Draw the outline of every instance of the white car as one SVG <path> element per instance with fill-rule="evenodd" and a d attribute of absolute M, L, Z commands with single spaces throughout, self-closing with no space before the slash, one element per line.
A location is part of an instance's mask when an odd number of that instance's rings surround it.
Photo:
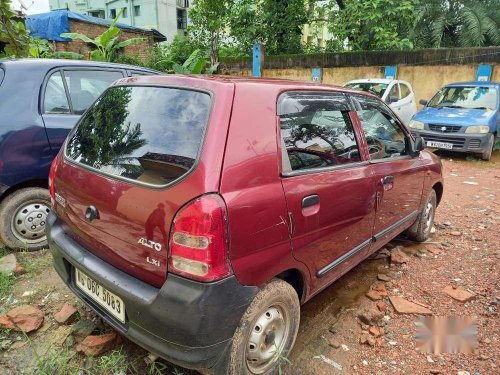
<path fill-rule="evenodd" d="M 373 78 L 348 81 L 344 86 L 348 88 L 356 89 L 372 93 L 378 96 L 389 105 L 405 124 L 408 124 L 412 117 L 417 112 L 416 99 L 411 84 L 405 81 L 400 80 Z"/>

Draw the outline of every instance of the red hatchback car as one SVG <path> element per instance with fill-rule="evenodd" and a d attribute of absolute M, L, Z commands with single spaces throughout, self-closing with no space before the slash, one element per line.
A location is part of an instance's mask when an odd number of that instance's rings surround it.
<path fill-rule="evenodd" d="M 289 81 L 212 77 L 156 76 L 121 79 L 108 89 L 82 117 L 52 165 L 49 182 L 54 211 L 48 221 L 48 238 L 58 273 L 73 292 L 124 336 L 175 364 L 217 374 L 271 374 L 293 347 L 300 321 L 300 306 L 401 232 L 418 241 L 427 240 L 443 190 L 440 159 L 423 150 L 422 138 L 415 138 L 385 104 L 372 95 L 324 85 Z"/>

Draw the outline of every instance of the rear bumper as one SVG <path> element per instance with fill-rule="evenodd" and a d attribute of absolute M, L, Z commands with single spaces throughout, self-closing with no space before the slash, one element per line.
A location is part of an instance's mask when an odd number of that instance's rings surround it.
<path fill-rule="evenodd" d="M 234 276 L 214 283 L 200 283 L 169 273 L 167 280 L 160 289 L 151 286 L 119 270 L 95 256 L 69 237 L 65 232 L 65 226 L 54 214 L 50 214 L 48 220 L 47 234 L 54 261 L 54 267 L 62 279 L 73 292 L 120 333 L 139 345 L 173 363 L 187 368 L 200 369 L 212 368 L 219 363 L 225 351 L 229 349 L 232 337 L 243 314 L 257 292 L 258 288 L 239 284 Z M 78 289 L 74 282 L 74 267 L 77 267 L 109 290 L 122 298 L 125 304 L 126 322 L 121 323 Z"/>
<path fill-rule="evenodd" d="M 450 133 L 443 133 L 425 130 L 417 130 L 411 129 L 411 131 L 414 135 L 423 137 L 426 143 L 429 141 L 452 143 L 453 147 L 450 151 L 477 153 L 482 153 L 486 148 L 491 133 L 481 134 Z"/>

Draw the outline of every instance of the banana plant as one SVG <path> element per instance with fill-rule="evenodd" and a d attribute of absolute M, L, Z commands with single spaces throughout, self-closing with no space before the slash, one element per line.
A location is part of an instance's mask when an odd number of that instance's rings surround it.
<path fill-rule="evenodd" d="M 191 54 L 182 65 L 177 63 L 173 63 L 172 68 L 173 72 L 177 74 L 200 74 L 204 73 L 207 74 L 211 74 L 215 73 L 218 67 L 218 63 L 206 68 L 208 62 L 206 58 L 204 58 L 201 50 L 197 49 L 191 53 Z"/>
<path fill-rule="evenodd" d="M 120 33 L 121 29 L 115 25 L 121 16 L 123 8 L 117 15 L 107 30 L 98 36 L 92 39 L 85 35 L 80 33 L 62 33 L 61 37 L 69 38 L 73 40 L 78 39 L 95 47 L 90 53 L 90 59 L 93 61 L 100 61 L 111 62 L 117 52 L 121 49 L 130 45 L 144 42 L 146 38 L 133 38 L 119 42 L 118 37 Z"/>

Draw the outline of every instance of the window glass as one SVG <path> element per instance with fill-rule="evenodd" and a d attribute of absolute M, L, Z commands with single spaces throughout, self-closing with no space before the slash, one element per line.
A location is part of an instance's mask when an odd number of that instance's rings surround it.
<path fill-rule="evenodd" d="M 384 94 L 388 86 L 389 85 L 384 83 L 368 82 L 353 82 L 346 84 L 345 87 L 359 90 L 369 92 L 376 95 L 381 98 Z"/>
<path fill-rule="evenodd" d="M 2 84 L 4 77 L 5 74 L 3 69 L 0 68 L 0 85 Z"/>
<path fill-rule="evenodd" d="M 128 16 L 128 10 L 125 6 L 123 9 L 122 7 L 122 18 L 127 18 Z"/>
<path fill-rule="evenodd" d="M 208 94 L 188 90 L 152 87 L 129 87 L 119 86 L 110 88 L 100 97 L 82 117 L 74 133 L 70 135 L 65 154 L 77 162 L 94 168 L 106 173 L 156 185 L 165 185 L 183 176 L 194 166 L 202 141 L 205 127 L 208 120 L 212 101 Z"/>
<path fill-rule="evenodd" d="M 446 87 L 440 90 L 431 100 L 428 105 L 430 107 L 440 107 L 461 108 L 485 110 L 494 110 L 497 105 L 497 90 L 493 87 L 463 86 L 458 87 Z"/>
<path fill-rule="evenodd" d="M 109 17 L 113 19 L 116 18 L 116 9 L 110 9 Z"/>
<path fill-rule="evenodd" d="M 134 8 L 134 16 L 140 16 L 141 14 L 140 9 L 140 5 L 135 5 Z"/>
<path fill-rule="evenodd" d="M 44 100 L 44 113 L 62 114 L 66 114 L 70 113 L 70 111 L 65 89 L 62 77 L 60 72 L 55 72 L 57 73 L 52 74 L 48 81 L 45 89 Z"/>
<path fill-rule="evenodd" d="M 411 90 L 409 88 L 406 84 L 401 83 L 400 86 L 401 98 L 405 98 L 411 94 Z"/>
<path fill-rule="evenodd" d="M 353 96 L 357 109 L 357 113 L 362 125 L 363 130 L 368 144 L 370 157 L 373 160 L 400 156 L 408 154 L 406 136 L 396 120 L 390 112 L 383 104 L 372 98 L 360 96 Z"/>
<path fill-rule="evenodd" d="M 394 84 L 391 89 L 387 97 L 387 102 L 389 103 L 397 101 L 400 99 L 399 93 L 398 84 Z"/>
<path fill-rule="evenodd" d="M 286 153 L 282 153 L 284 158 L 288 156 L 289 162 L 284 160 L 283 171 L 292 171 L 325 167 L 351 163 L 360 161 L 359 150 L 356 141 L 354 131 L 348 117 L 348 106 L 344 95 L 338 94 L 295 92 L 297 93 L 287 93 L 280 97 L 279 109 L 282 144 L 286 149 Z"/>
<path fill-rule="evenodd" d="M 123 78 L 123 74 L 118 71 L 101 71 L 97 70 L 93 71 L 87 70 L 80 71 L 76 70 L 68 70 L 64 72 L 68 87 L 74 114 L 82 114 L 100 95 L 111 83 L 118 79 Z"/>

